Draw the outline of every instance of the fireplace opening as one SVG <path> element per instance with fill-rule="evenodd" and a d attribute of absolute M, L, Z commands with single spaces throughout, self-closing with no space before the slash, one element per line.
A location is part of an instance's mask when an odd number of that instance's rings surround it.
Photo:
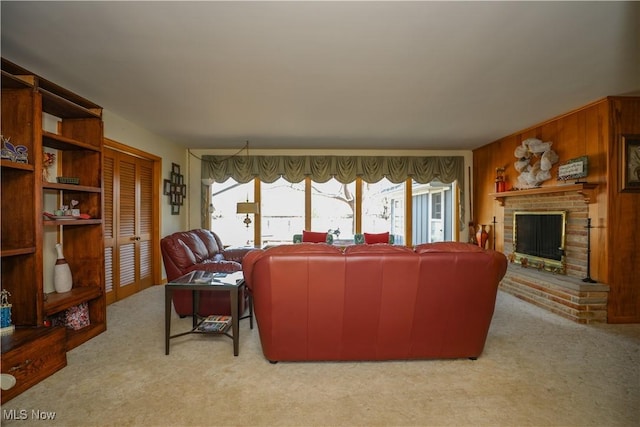
<path fill-rule="evenodd" d="M 514 212 L 514 237 L 513 241 L 515 257 L 514 261 L 524 266 L 528 266 L 558 273 L 565 274 L 565 262 L 564 258 L 566 211 L 542 211 L 538 212 L 526 211 Z"/>

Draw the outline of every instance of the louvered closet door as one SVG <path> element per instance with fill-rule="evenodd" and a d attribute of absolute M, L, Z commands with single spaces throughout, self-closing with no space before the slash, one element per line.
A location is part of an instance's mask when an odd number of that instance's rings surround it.
<path fill-rule="evenodd" d="M 152 178 L 153 162 L 113 150 L 105 149 L 105 163 L 104 167 L 105 189 L 105 224 L 105 245 L 107 300 L 111 302 L 125 298 L 151 285 L 152 281 L 152 189 L 153 183 Z"/>

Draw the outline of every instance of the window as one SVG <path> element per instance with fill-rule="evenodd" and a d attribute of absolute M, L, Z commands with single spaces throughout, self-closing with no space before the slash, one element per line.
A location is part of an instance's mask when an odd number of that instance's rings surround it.
<path fill-rule="evenodd" d="M 361 228 L 363 233 L 376 233 L 389 232 L 394 235 L 395 244 L 404 244 L 405 226 L 404 218 L 405 200 L 405 183 L 395 184 L 384 178 L 376 183 L 369 183 L 363 182 L 362 197 L 362 224 Z"/>
<path fill-rule="evenodd" d="M 334 234 L 334 240 L 348 240 L 352 243 L 355 230 L 355 182 L 347 184 L 343 184 L 334 179 L 332 179 L 324 183 L 312 182 L 311 201 L 311 229 L 314 231 L 326 231 Z"/>
<path fill-rule="evenodd" d="M 411 183 L 411 218 L 406 218 L 406 182 L 395 184 L 385 178 L 375 183 L 362 182 L 362 195 L 360 219 L 360 229 L 356 231 L 356 220 L 358 216 L 356 198 L 356 182 L 345 184 L 333 179 L 324 183 L 311 182 L 311 212 L 305 212 L 306 190 L 305 182 L 291 183 L 281 178 L 273 183 L 260 183 L 260 195 L 254 196 L 255 182 L 240 184 L 229 178 L 225 183 L 214 183 L 211 187 L 212 210 L 211 215 L 211 229 L 218 234 L 225 244 L 235 246 L 254 245 L 254 237 L 263 246 L 291 243 L 294 234 L 301 234 L 308 223 L 313 231 L 332 232 L 335 244 L 351 244 L 355 233 L 377 233 L 388 232 L 393 235 L 395 244 L 403 245 L 409 242 L 405 234 L 408 226 L 405 221 L 411 221 L 411 245 L 423 243 L 452 240 L 454 235 L 454 194 L 455 184 L 445 184 L 435 181 L 427 184 Z M 260 215 L 249 215 L 252 222 L 247 228 L 243 222 L 245 216 L 236 214 L 236 203 L 246 200 L 260 202 Z M 260 221 L 260 235 L 256 237 L 255 221 Z"/>
<path fill-rule="evenodd" d="M 442 219 L 442 195 L 441 191 L 436 193 L 432 193 L 431 196 L 432 201 L 431 202 L 431 219 L 438 220 Z"/>
<path fill-rule="evenodd" d="M 211 230 L 217 234 L 225 245 L 236 246 L 254 246 L 254 228 L 246 226 L 243 222 L 244 215 L 238 215 L 236 212 L 236 203 L 243 201 L 254 201 L 254 183 L 252 182 L 241 184 L 232 179 L 229 179 L 223 183 L 214 182 L 211 186 L 211 204 L 210 208 L 211 220 Z M 250 216 L 251 221 L 255 220 L 251 214 Z"/>
<path fill-rule="evenodd" d="M 292 243 L 293 235 L 301 233 L 305 226 L 305 188 L 304 181 L 299 183 L 291 183 L 281 178 L 273 183 L 261 183 L 261 241 L 263 246 L 287 243 Z"/>

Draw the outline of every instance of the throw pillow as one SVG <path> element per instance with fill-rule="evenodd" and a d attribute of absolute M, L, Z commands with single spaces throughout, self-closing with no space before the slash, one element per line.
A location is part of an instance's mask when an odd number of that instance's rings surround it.
<path fill-rule="evenodd" d="M 302 242 L 322 243 L 326 243 L 327 233 L 321 232 L 316 232 L 303 230 Z"/>
<path fill-rule="evenodd" d="M 365 244 L 369 244 L 384 243 L 389 243 L 389 232 L 384 232 L 386 233 L 364 233 Z"/>

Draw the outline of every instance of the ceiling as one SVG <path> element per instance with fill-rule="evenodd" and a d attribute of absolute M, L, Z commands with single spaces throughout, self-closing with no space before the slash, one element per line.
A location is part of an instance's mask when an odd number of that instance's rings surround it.
<path fill-rule="evenodd" d="M 188 148 L 241 148 L 248 139 L 252 148 L 385 149 L 472 149 L 609 95 L 640 94 L 640 2 L 336 2 L 206 1 L 120 2 L 15 2 L 1 1 L 1 56 L 104 107 L 110 112 Z"/>

